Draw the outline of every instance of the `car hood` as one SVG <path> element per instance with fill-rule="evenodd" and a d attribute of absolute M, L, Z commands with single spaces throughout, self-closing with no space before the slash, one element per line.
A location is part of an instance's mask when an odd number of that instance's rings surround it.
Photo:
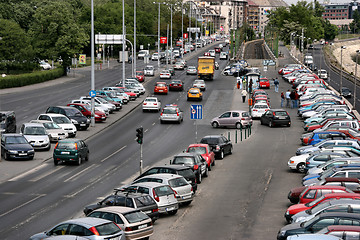
<path fill-rule="evenodd" d="M 318 178 L 319 176 L 319 174 L 309 174 L 303 177 L 303 181 L 306 181 L 314 178 Z"/>
<path fill-rule="evenodd" d="M 49 139 L 48 135 L 24 135 L 25 139 L 26 138 L 28 142 L 33 141 L 44 141 L 49 140 Z"/>
<path fill-rule="evenodd" d="M 318 185 L 319 181 L 319 179 L 315 177 L 313 178 L 311 178 L 305 181 L 303 181 L 303 185 L 305 186 Z"/>
<path fill-rule="evenodd" d="M 309 209 L 309 207 L 308 207 L 304 204 L 296 204 L 291 206 L 287 209 L 287 213 L 288 211 L 290 215 L 293 215 L 299 212 Z"/>
<path fill-rule="evenodd" d="M 83 211 L 85 214 L 86 215 L 93 211 L 102 207 L 103 207 L 102 205 L 98 204 L 91 204 L 93 205 L 89 205 L 85 207 Z"/>
<path fill-rule="evenodd" d="M 290 190 L 291 195 L 292 197 L 296 197 L 297 195 L 297 198 L 306 187 L 304 186 L 301 187 L 297 187 Z"/>
<path fill-rule="evenodd" d="M 285 231 L 288 233 L 285 235 L 292 235 L 298 233 L 304 233 L 304 228 L 300 227 L 301 223 L 292 223 L 290 224 L 285 226 L 280 229 L 280 232 Z"/>
<path fill-rule="evenodd" d="M 50 134 L 66 134 L 66 131 L 62 129 L 46 129 L 46 131 Z"/>
<path fill-rule="evenodd" d="M 6 147 L 5 148 L 9 150 L 27 151 L 32 150 L 33 150 L 33 147 L 29 144 L 25 143 L 23 144 L 10 144 L 6 145 Z"/>
<path fill-rule="evenodd" d="M 57 125 L 61 126 L 63 128 L 70 128 L 75 129 L 76 128 L 74 124 L 70 123 L 71 124 L 67 123 L 57 123 Z"/>
<path fill-rule="evenodd" d="M 306 158 L 311 154 L 304 154 L 300 155 L 294 156 L 289 159 L 289 161 L 294 161 L 294 163 L 305 162 Z"/>
<path fill-rule="evenodd" d="M 49 236 L 46 235 L 46 232 L 42 232 L 44 233 L 38 233 L 30 237 L 30 240 L 34 239 L 38 240 L 36 239 L 45 239 L 49 237 Z"/>
<path fill-rule="evenodd" d="M 309 146 L 304 146 L 297 149 L 297 152 L 306 153 L 311 151 L 318 150 L 318 147 L 315 147 L 311 145 L 307 145 Z"/>

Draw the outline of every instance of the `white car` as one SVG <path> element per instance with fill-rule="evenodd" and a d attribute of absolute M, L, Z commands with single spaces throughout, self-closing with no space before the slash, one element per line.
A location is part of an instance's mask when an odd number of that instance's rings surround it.
<path fill-rule="evenodd" d="M 134 89 L 138 90 L 139 94 L 143 95 L 145 92 L 146 91 L 142 84 L 138 83 L 129 82 L 125 82 L 125 87 L 129 89 Z"/>
<path fill-rule="evenodd" d="M 251 114 L 252 118 L 260 118 L 264 113 L 270 109 L 268 105 L 263 103 L 257 103 L 259 104 L 254 104 L 251 110 Z"/>
<path fill-rule="evenodd" d="M 215 50 L 212 49 L 208 51 L 211 57 L 215 57 L 216 55 L 216 54 Z"/>
<path fill-rule="evenodd" d="M 142 106 L 143 112 L 148 111 L 146 110 L 150 111 L 154 110 L 158 112 L 159 111 L 161 110 L 161 102 L 155 97 L 147 97 L 143 102 Z"/>
<path fill-rule="evenodd" d="M 195 80 L 193 83 L 193 87 L 198 88 L 202 91 L 205 91 L 206 89 L 206 85 L 204 80 Z"/>
<path fill-rule="evenodd" d="M 50 140 L 48 133 L 42 123 L 23 123 L 20 129 L 20 133 L 24 136 L 31 146 L 35 149 L 50 150 L 51 145 Z"/>
<path fill-rule="evenodd" d="M 29 122 L 34 123 L 39 123 L 43 125 L 49 135 L 51 143 L 52 142 L 56 142 L 60 140 L 65 139 L 68 137 L 68 133 L 55 123 L 50 121 L 42 120 L 32 120 Z"/>
<path fill-rule="evenodd" d="M 40 61 L 39 66 L 40 64 L 40 67 L 44 70 L 50 70 L 52 68 L 50 64 L 44 61 Z"/>
<path fill-rule="evenodd" d="M 221 60 L 227 60 L 228 56 L 226 52 L 221 52 L 219 58 Z"/>
<path fill-rule="evenodd" d="M 170 79 L 171 78 L 171 74 L 169 70 L 162 70 L 160 74 L 160 79 Z"/>
<path fill-rule="evenodd" d="M 109 113 L 111 113 L 116 110 L 116 106 L 115 105 L 108 102 L 104 99 L 103 98 L 95 97 L 94 96 L 94 101 L 102 106 L 106 107 L 109 111 Z M 87 96 L 83 96 L 79 98 L 82 100 L 90 100 L 91 102 L 91 97 Z"/>
<path fill-rule="evenodd" d="M 54 122 L 58 125 L 64 130 L 68 133 L 69 137 L 75 137 L 77 132 L 76 126 L 71 122 L 71 120 L 64 115 L 60 114 L 48 113 L 44 114 L 40 114 L 37 119 L 40 120 L 45 120 Z"/>
<path fill-rule="evenodd" d="M 110 110 L 109 112 L 109 108 L 100 104 L 95 101 L 94 100 L 95 110 L 98 111 L 105 113 L 106 116 L 109 116 Z M 90 106 L 91 106 L 91 100 L 79 99 L 75 99 L 77 100 L 72 100 L 71 103 L 75 103 L 86 104 Z"/>
<path fill-rule="evenodd" d="M 154 76 L 154 72 L 155 72 L 154 66 L 148 65 L 144 68 L 144 75 L 147 76 Z"/>
<path fill-rule="evenodd" d="M 327 71 L 324 69 L 319 69 L 317 75 L 318 73 L 319 78 L 326 80 L 328 77 Z"/>
<path fill-rule="evenodd" d="M 157 61 L 159 58 L 159 54 L 157 53 L 153 53 L 151 57 L 152 62 L 153 61 Z"/>

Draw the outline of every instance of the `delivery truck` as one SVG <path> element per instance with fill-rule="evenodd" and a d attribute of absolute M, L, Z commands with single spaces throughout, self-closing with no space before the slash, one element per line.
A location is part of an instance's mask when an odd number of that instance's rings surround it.
<path fill-rule="evenodd" d="M 198 77 L 199 79 L 208 80 L 212 80 L 214 76 L 215 68 L 215 59 L 214 57 L 202 56 L 198 58 Z"/>

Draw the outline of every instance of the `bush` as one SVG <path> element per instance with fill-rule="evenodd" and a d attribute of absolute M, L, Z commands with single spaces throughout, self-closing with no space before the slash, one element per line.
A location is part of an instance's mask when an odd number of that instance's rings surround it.
<path fill-rule="evenodd" d="M 58 68 L 54 69 L 45 71 L 39 71 L 31 73 L 24 74 L 18 75 L 12 75 L 4 77 L 4 78 L 0 77 L 0 89 L 18 87 L 39 83 L 55 79 L 60 77 L 64 75 L 64 69 L 62 68 Z"/>

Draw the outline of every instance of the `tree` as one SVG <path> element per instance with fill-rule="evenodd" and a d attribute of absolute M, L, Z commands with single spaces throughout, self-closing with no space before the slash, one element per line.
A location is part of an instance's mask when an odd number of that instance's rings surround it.
<path fill-rule="evenodd" d="M 338 28 L 337 26 L 330 23 L 329 20 L 326 19 L 324 22 L 324 36 L 325 40 L 333 40 L 336 36 L 338 33 Z"/>
<path fill-rule="evenodd" d="M 354 33 L 359 31 L 360 29 L 360 15 L 358 10 L 356 10 L 355 12 L 354 10 L 353 17 L 353 21 L 349 24 L 351 25 L 349 25 L 352 32 L 354 32 Z"/>

